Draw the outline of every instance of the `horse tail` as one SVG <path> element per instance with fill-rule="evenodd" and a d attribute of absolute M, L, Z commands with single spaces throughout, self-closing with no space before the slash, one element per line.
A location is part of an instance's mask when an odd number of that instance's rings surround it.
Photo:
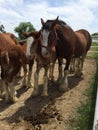
<path fill-rule="evenodd" d="M 90 34 L 89 33 L 88 31 L 88 39 L 87 43 L 86 52 L 90 49 L 92 43 L 92 39 Z"/>
<path fill-rule="evenodd" d="M 1 62 L 3 68 L 4 66 L 4 68 L 9 66 L 10 59 L 9 56 L 8 52 L 4 52 L 6 53 L 2 53 L 1 56 Z"/>

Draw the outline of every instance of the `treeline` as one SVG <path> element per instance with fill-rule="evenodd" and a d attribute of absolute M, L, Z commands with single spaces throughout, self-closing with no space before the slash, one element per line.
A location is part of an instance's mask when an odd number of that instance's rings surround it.
<path fill-rule="evenodd" d="M 35 31 L 36 30 L 32 24 L 31 22 L 21 22 L 21 24 L 20 22 L 18 26 L 14 28 L 14 32 L 18 34 L 18 38 L 19 40 L 23 40 L 24 39 L 24 35 L 23 37 L 22 32 L 28 31 L 26 32 Z M 0 24 L 0 31 L 1 33 L 5 33 L 6 32 L 5 28 L 3 24 Z M 94 32 L 96 33 L 91 34 L 91 36 L 98 36 L 98 32 Z"/>
<path fill-rule="evenodd" d="M 94 33 L 93 32 L 92 36 L 98 36 L 98 32 Z"/>
<path fill-rule="evenodd" d="M 22 32 L 28 32 L 35 31 L 36 30 L 32 24 L 31 22 L 21 22 L 21 24 L 20 22 L 18 26 L 14 28 L 14 32 L 18 34 L 18 39 L 21 40 L 25 39 L 23 35 L 22 36 Z M 1 33 L 5 33 L 6 32 L 5 28 L 3 24 L 0 24 L 0 31 Z"/>

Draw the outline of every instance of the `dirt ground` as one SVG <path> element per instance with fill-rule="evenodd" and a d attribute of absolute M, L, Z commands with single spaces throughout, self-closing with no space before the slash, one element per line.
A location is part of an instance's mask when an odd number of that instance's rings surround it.
<path fill-rule="evenodd" d="M 13 104 L 6 103 L 4 100 L 0 99 L 0 130 L 75 130 L 75 129 L 72 124 L 76 122 L 75 121 L 77 114 L 77 109 L 87 98 L 85 94 L 83 94 L 85 90 L 89 87 L 92 80 L 92 78 L 96 70 L 96 67 L 95 60 L 89 58 L 85 60 L 83 71 L 83 76 L 80 78 L 76 78 L 73 74 L 69 74 L 69 86 L 70 90 L 68 92 L 62 93 L 58 90 L 59 86 L 56 82 L 56 81 L 58 73 L 57 65 L 56 63 L 55 72 L 55 82 L 53 83 L 49 82 L 48 87 L 49 85 L 49 92 L 48 90 L 49 96 L 47 97 L 43 97 L 39 96 L 37 97 L 33 97 L 31 96 L 33 89 L 34 88 L 31 88 L 27 90 L 21 86 L 22 79 L 17 78 L 16 81 L 15 87 L 17 91 L 18 95 L 18 102 L 17 102 Z M 39 82 L 39 87 L 40 91 L 42 91 L 43 77 L 43 70 L 42 70 L 39 77 L 40 77 Z M 33 75 L 32 77 L 32 86 L 33 84 Z M 34 66 L 33 71 L 34 72 L 35 71 L 35 67 Z"/>

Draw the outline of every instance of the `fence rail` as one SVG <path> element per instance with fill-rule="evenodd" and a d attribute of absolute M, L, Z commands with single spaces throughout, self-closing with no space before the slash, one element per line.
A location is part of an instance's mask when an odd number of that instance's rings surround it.
<path fill-rule="evenodd" d="M 92 42 L 98 43 L 98 36 L 92 36 Z"/>
<path fill-rule="evenodd" d="M 98 86 L 97 88 L 97 92 L 96 101 L 95 112 L 93 125 L 93 130 L 98 130 Z"/>
<path fill-rule="evenodd" d="M 98 53 L 98 51 L 96 50 L 92 50 L 92 49 L 98 48 L 98 46 L 91 46 L 90 50 L 88 51 L 88 55 L 94 53 Z"/>
<path fill-rule="evenodd" d="M 97 87 L 96 100 L 95 110 L 94 117 L 93 126 L 93 130 L 98 130 L 98 85 Z M 98 48 L 98 46 L 91 46 L 91 49 L 87 52 L 92 54 L 93 53 L 98 53 L 98 51 L 96 50 L 90 50 L 93 48 Z"/>

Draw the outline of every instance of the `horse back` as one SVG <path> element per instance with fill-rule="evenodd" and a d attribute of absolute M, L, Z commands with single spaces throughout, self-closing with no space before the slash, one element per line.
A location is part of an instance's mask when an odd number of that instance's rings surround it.
<path fill-rule="evenodd" d="M 88 44 L 86 46 L 86 50 L 87 52 L 90 48 L 92 41 L 90 33 L 86 30 L 85 29 L 81 29 L 77 31 L 76 32 L 76 33 L 80 33 L 83 37 L 84 35 L 85 40 L 84 38 L 84 43 Z"/>
<path fill-rule="evenodd" d="M 25 53 L 24 53 L 19 45 L 13 45 L 15 44 L 11 45 L 8 45 L 2 50 L 1 55 L 1 62 L 2 66 L 6 69 L 8 68 L 8 69 L 15 68 L 16 66 L 16 68 L 25 64 L 26 64 L 27 60 L 26 59 Z M 9 65 L 9 68 L 8 67 Z"/>
<path fill-rule="evenodd" d="M 1 33 L 0 36 L 0 50 L 2 50 L 5 46 L 9 45 L 16 44 L 17 40 L 15 36 L 13 34 L 9 33 Z"/>

